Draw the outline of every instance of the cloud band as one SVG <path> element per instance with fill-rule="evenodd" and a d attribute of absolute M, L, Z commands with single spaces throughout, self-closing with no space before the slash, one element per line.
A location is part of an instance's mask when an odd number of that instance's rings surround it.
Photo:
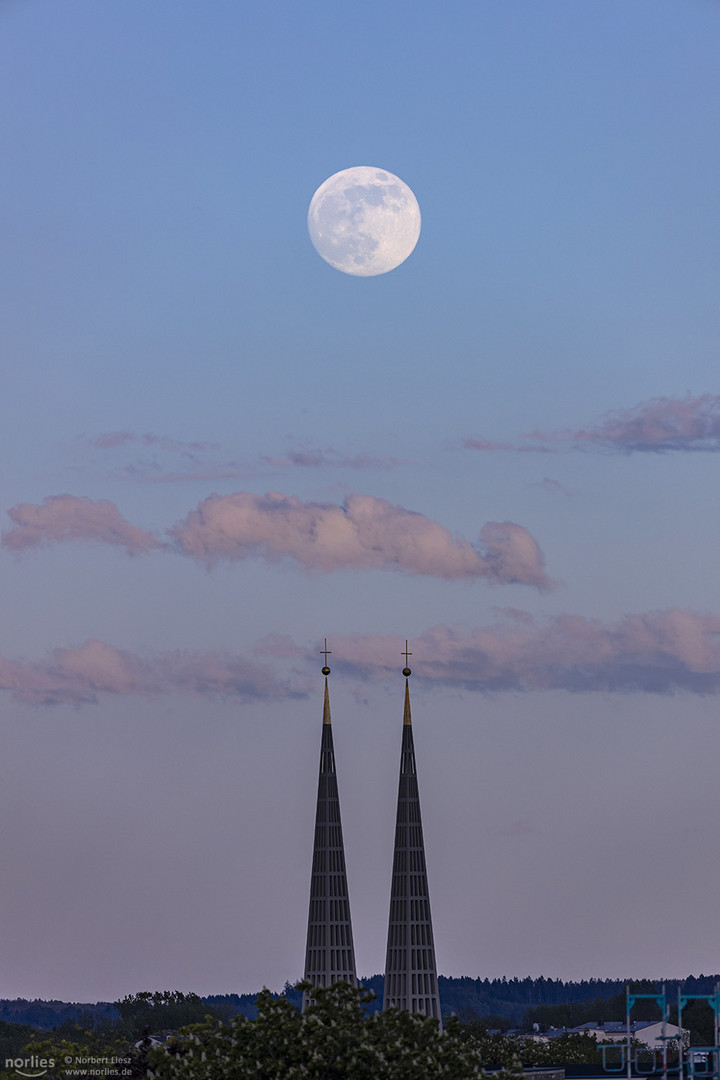
<path fill-rule="evenodd" d="M 303 501 L 296 497 L 271 492 L 264 495 L 240 492 L 225 496 L 213 495 L 201 502 L 186 518 L 168 532 L 169 543 L 127 521 L 112 502 L 66 495 L 51 496 L 39 504 L 20 504 L 8 512 L 15 526 L 2 535 L 3 547 L 18 552 L 59 542 L 94 541 L 123 548 L 128 554 L 137 555 L 159 548 L 171 548 L 210 567 L 221 560 L 236 561 L 259 557 L 270 563 L 291 560 L 309 572 L 329 573 L 341 570 L 391 570 L 446 579 L 482 579 L 492 584 L 524 584 L 547 590 L 554 584 L 545 573 L 543 555 L 537 542 L 525 528 L 513 522 L 489 522 L 481 529 L 477 546 L 457 538 L 442 524 L 391 502 L 365 495 L 350 495 L 342 505 Z"/>

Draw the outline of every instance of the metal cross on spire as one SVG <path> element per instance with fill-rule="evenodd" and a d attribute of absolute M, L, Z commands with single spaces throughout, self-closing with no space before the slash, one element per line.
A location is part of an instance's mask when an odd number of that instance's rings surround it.
<path fill-rule="evenodd" d="M 406 638 L 405 649 L 402 653 L 405 657 L 406 665 L 403 670 L 403 674 L 407 677 L 411 674 L 411 670 L 408 665 L 408 657 L 413 654 L 408 649 L 408 641 Z"/>
<path fill-rule="evenodd" d="M 324 654 L 325 664 L 322 670 L 322 674 L 327 675 L 331 672 L 327 662 L 327 658 L 330 653 L 331 655 L 331 650 L 328 650 L 327 645 L 327 637 L 324 640 L 324 649 L 319 651 Z"/>

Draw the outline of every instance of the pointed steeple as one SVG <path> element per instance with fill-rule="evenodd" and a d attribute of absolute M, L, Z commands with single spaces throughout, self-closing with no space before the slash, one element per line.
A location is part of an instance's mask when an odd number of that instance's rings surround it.
<path fill-rule="evenodd" d="M 401 757 L 384 989 L 383 1010 L 391 1007 L 436 1018 L 442 1026 L 420 807 L 409 693 L 409 677 L 412 671 L 406 666 L 402 671 L 406 679 Z M 405 658 L 409 656 L 406 643 Z"/>
<path fill-rule="evenodd" d="M 325 680 L 319 776 L 304 978 L 315 986 L 330 986 L 333 982 L 346 981 L 356 987 L 357 981 L 335 763 L 328 687 L 327 644 L 325 640 L 325 665 L 322 670 Z M 303 995 L 303 1012 L 312 1002 L 312 995 L 307 992 Z"/>

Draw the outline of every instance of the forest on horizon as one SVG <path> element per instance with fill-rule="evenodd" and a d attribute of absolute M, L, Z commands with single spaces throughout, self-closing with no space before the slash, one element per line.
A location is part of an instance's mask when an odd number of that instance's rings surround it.
<path fill-rule="evenodd" d="M 493 1026 L 512 1026 L 525 1022 L 559 1023 L 556 1017 L 563 1014 L 557 1007 L 591 1005 L 597 1009 L 605 1002 L 624 994 L 627 983 L 647 993 L 661 992 L 663 980 L 595 979 L 572 981 L 541 977 L 484 979 L 480 978 L 438 976 L 438 984 L 443 1014 L 473 1015 L 493 1022 Z M 119 1015 L 115 1002 L 67 1002 L 55 999 L 6 999 L 0 999 L 0 1022 L 30 1025 L 47 1031 L 65 1022 L 94 1017 L 96 1022 L 111 1021 Z M 199 995 L 203 1003 L 227 1016 L 242 1014 L 253 1020 L 257 994 L 222 994 Z M 668 1001 L 672 1006 L 680 989 L 687 994 L 712 994 L 720 980 L 720 974 L 702 975 L 664 980 Z M 378 974 L 358 980 L 377 995 L 367 1011 L 375 1011 L 382 1007 L 383 975 Z M 615 1015 L 586 1017 L 581 1008 L 567 1011 L 569 1025 L 583 1023 L 587 1019 L 616 1019 Z M 283 995 L 299 1007 L 301 995 L 288 980 L 276 997 Z M 643 1016 L 638 1005 L 633 1014 L 636 1019 L 652 1019 L 655 1014 Z M 652 1013 L 652 1002 L 645 1008 Z"/>

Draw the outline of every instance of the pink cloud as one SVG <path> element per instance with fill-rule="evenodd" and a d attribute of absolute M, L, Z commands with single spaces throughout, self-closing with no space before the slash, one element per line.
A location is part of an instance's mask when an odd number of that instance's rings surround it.
<path fill-rule="evenodd" d="M 530 482 L 525 486 L 536 487 L 571 498 L 576 496 L 577 492 L 568 488 L 559 481 L 552 478 L 546 477 L 541 481 Z"/>
<path fill-rule="evenodd" d="M 557 452 L 557 448 L 551 446 L 538 444 L 527 444 L 507 442 L 497 442 L 483 439 L 473 438 L 466 438 L 462 440 L 461 445 L 467 449 L 472 449 L 484 452 L 505 452 L 509 451 L 516 452 L 549 453 L 553 453 Z"/>
<path fill-rule="evenodd" d="M 720 694 L 720 616 L 679 609 L 629 615 L 612 624 L 565 613 L 541 623 L 528 613 L 509 608 L 499 613 L 495 625 L 467 630 L 437 625 L 411 641 L 411 665 L 419 682 L 483 692 L 560 690 L 581 691 Z M 96 703 L 102 695 L 155 695 L 178 693 L 238 699 L 242 701 L 283 700 L 307 695 L 310 679 L 298 676 L 293 662 L 289 679 L 279 679 L 269 664 L 232 653 L 180 651 L 137 655 L 93 638 L 76 647 L 55 649 L 44 661 L 0 660 L 0 687 L 24 702 L 43 705 Z M 333 670 L 370 677 L 397 676 L 403 663 L 404 640 L 394 635 L 334 635 L 330 640 Z M 271 635 L 258 644 L 255 652 L 287 661 L 302 657 L 316 667 L 319 662 L 318 642 L 303 650 L 285 635 Z"/>
<path fill-rule="evenodd" d="M 536 432 L 525 437 L 536 440 L 551 440 L 571 441 L 577 445 L 593 444 L 625 451 L 663 452 L 671 450 L 720 450 L 720 397 L 706 394 L 699 397 L 669 398 L 656 398 L 626 410 L 617 410 L 606 414 L 598 425 L 584 429 L 547 435 Z"/>
<path fill-rule="evenodd" d="M 149 433 L 141 434 L 125 431 L 104 433 L 81 439 L 84 444 L 95 449 L 103 450 L 136 445 L 161 449 L 171 452 L 185 454 L 201 454 L 218 448 L 218 444 L 199 441 L 184 441 Z"/>
<path fill-rule="evenodd" d="M 538 544 L 526 529 L 514 523 L 487 523 L 480 532 L 479 550 L 466 541 L 455 539 L 448 529 L 420 514 L 371 496 L 352 495 L 341 505 L 301 501 L 296 497 L 271 492 L 263 496 L 241 492 L 226 496 L 211 495 L 170 532 L 181 552 L 210 566 L 221 559 L 239 560 L 259 555 L 270 562 L 291 558 L 309 571 L 330 572 L 343 569 L 391 569 L 449 579 L 483 578 L 492 583 L 524 583 L 547 589 L 553 584 L 544 572 L 544 560 Z"/>
<path fill-rule="evenodd" d="M 77 647 L 54 650 L 44 661 L 19 661 L 0 658 L 0 688 L 12 692 L 17 699 L 30 703 L 44 705 L 96 703 L 102 694 L 121 695 L 156 695 L 176 692 L 236 698 L 244 701 L 259 700 L 274 700 L 305 695 L 305 685 L 300 681 L 283 681 L 278 679 L 268 665 L 230 653 L 177 651 L 156 656 L 139 656 L 92 638 Z"/>
<path fill-rule="evenodd" d="M 493 584 L 523 583 L 545 590 L 555 585 L 544 572 L 544 558 L 536 541 L 525 528 L 512 522 L 488 523 L 481 529 L 477 546 L 455 538 L 447 528 L 418 513 L 370 496 L 350 495 L 343 505 L 309 502 L 272 492 L 262 496 L 240 491 L 228 496 L 211 495 L 168 533 L 179 551 L 210 566 L 222 559 L 234 561 L 257 556 L 273 562 L 291 558 L 309 571 L 328 572 L 344 569 L 388 569 L 449 579 L 482 578 Z M 2 534 L 2 545 L 15 552 L 66 541 L 94 541 L 122 547 L 132 556 L 160 547 L 167 547 L 154 534 L 131 525 L 110 501 L 65 495 L 47 497 L 41 505 L 21 504 L 8 511 L 15 527 Z"/>
<path fill-rule="evenodd" d="M 168 472 L 157 460 L 146 460 L 128 464 L 119 469 L 119 475 L 126 479 L 146 483 L 156 483 L 215 482 L 221 480 L 247 480 L 253 476 L 294 469 L 333 468 L 364 470 L 387 470 L 403 465 L 416 463 L 395 458 L 374 458 L 367 454 L 347 455 L 331 449 L 292 450 L 281 456 L 263 456 L 258 459 L 233 461 L 197 463 L 192 469 Z"/>
<path fill-rule="evenodd" d="M 127 521 L 112 502 L 64 494 L 48 497 L 39 505 L 26 503 L 18 505 L 7 511 L 15 526 L 2 534 L 2 545 L 11 550 L 20 551 L 35 547 L 44 547 L 56 542 L 73 541 L 95 541 L 124 548 L 131 555 L 142 554 L 161 545 L 160 541 L 151 533 L 134 526 Z"/>
<path fill-rule="evenodd" d="M 281 457 L 273 457 L 265 456 L 260 459 L 263 463 L 274 468 L 282 468 L 297 467 L 304 468 L 339 467 L 352 469 L 379 470 L 386 470 L 397 466 L 417 463 L 396 458 L 378 458 L 364 453 L 348 455 L 329 447 L 324 449 L 310 448 L 303 450 L 293 450 Z"/>
<path fill-rule="evenodd" d="M 240 462 L 233 462 L 198 464 L 186 470 L 178 472 L 169 472 L 155 459 L 126 464 L 117 470 L 115 474 L 124 479 L 140 483 L 159 484 L 194 483 L 212 483 L 223 480 L 249 480 L 258 470 L 251 465 Z"/>
<path fill-rule="evenodd" d="M 304 651 L 301 646 L 297 645 L 289 634 L 270 633 L 256 643 L 252 653 L 259 656 L 266 656 L 281 659 L 293 659 L 304 655 Z"/>
<path fill-rule="evenodd" d="M 221 449 L 219 444 L 202 441 L 184 441 L 150 433 L 139 434 L 131 431 L 114 431 L 81 438 L 76 441 L 84 448 L 103 451 L 132 451 L 138 449 L 150 451 L 146 456 L 119 466 L 114 470 L 115 474 L 132 481 L 144 483 L 192 483 L 244 478 L 279 470 L 321 468 L 333 468 L 371 470 L 387 470 L 398 466 L 417 463 L 393 457 L 379 458 L 366 453 L 348 454 L 331 447 L 320 448 L 311 446 L 293 449 L 278 455 L 265 455 L 257 458 L 221 459 L 213 452 Z M 185 460 L 181 469 L 167 467 L 168 455 L 178 455 Z"/>
<path fill-rule="evenodd" d="M 688 395 L 682 398 L 659 397 L 628 409 L 613 410 L 604 415 L 598 424 L 575 430 L 567 429 L 551 432 L 535 431 L 520 436 L 523 441 L 514 443 L 494 443 L 480 439 L 464 439 L 462 446 L 482 451 L 511 450 L 525 452 L 552 452 L 562 448 L 612 450 L 628 453 L 635 452 L 703 451 L 716 452 L 720 450 L 720 396 L 705 394 L 695 397 Z"/>
<path fill-rule="evenodd" d="M 413 668 L 421 680 L 481 691 L 527 691 L 536 690 L 607 691 L 667 693 L 683 690 L 704 694 L 720 693 L 720 616 L 678 609 L 631 615 L 610 624 L 576 615 L 562 614 L 540 623 L 526 613 L 507 610 L 495 625 L 465 631 L 441 625 L 432 628 L 411 642 Z M 399 671 L 404 640 L 394 636 L 360 635 L 341 637 L 333 635 L 331 642 L 336 667 L 366 675 Z"/>

